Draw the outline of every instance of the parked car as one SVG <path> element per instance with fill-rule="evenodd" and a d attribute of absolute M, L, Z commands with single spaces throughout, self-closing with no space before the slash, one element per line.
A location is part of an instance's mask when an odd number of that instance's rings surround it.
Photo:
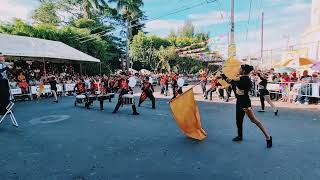
<path fill-rule="evenodd" d="M 188 86 L 190 83 L 189 78 L 185 76 L 181 78 L 184 79 L 184 86 Z"/>
<path fill-rule="evenodd" d="M 137 81 L 136 86 L 140 86 L 141 87 L 142 86 L 142 82 L 140 78 L 136 76 L 135 75 L 136 81 Z"/>
<path fill-rule="evenodd" d="M 158 78 L 154 76 L 152 77 L 150 77 L 150 81 L 153 86 L 157 86 L 158 84 Z"/>

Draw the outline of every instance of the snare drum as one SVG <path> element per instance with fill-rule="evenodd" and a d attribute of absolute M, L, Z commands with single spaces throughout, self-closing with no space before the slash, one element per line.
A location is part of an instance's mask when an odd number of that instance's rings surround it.
<path fill-rule="evenodd" d="M 111 100 L 113 97 L 114 99 L 114 93 L 109 93 L 104 95 L 100 95 L 96 98 L 98 98 L 98 102 L 99 101 L 109 100 L 107 99 Z"/>
<path fill-rule="evenodd" d="M 133 105 L 134 103 L 134 96 L 132 95 L 126 94 L 122 96 L 123 100 L 123 105 Z"/>
<path fill-rule="evenodd" d="M 86 98 L 86 96 L 84 95 L 77 95 L 76 98 L 76 102 L 79 103 L 83 103 L 83 102 Z"/>
<path fill-rule="evenodd" d="M 93 101 L 97 100 L 97 96 L 91 95 L 88 97 L 89 102 L 93 102 Z"/>

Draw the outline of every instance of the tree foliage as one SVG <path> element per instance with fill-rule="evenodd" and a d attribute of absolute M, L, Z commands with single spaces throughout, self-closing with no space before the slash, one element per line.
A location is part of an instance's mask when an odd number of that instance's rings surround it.
<path fill-rule="evenodd" d="M 188 46 L 194 43 L 202 42 L 208 39 L 208 36 L 204 33 L 195 34 L 194 37 L 184 37 L 170 36 L 166 38 L 161 38 L 157 36 L 153 35 L 146 35 L 142 32 L 139 32 L 133 39 L 130 45 L 130 56 L 134 62 L 134 66 L 133 67 L 138 69 L 143 68 L 149 69 L 153 71 L 164 72 L 168 72 L 172 70 L 189 73 L 197 73 L 200 69 L 205 67 L 205 63 L 193 58 L 185 57 L 179 57 L 176 52 L 176 48 Z"/>
<path fill-rule="evenodd" d="M 40 4 L 39 8 L 38 8 L 32 12 L 32 17 L 35 21 L 37 23 L 45 23 L 52 24 L 56 25 L 61 22 L 60 18 L 57 14 L 57 7 L 56 3 L 51 0 L 45 0 Z"/>

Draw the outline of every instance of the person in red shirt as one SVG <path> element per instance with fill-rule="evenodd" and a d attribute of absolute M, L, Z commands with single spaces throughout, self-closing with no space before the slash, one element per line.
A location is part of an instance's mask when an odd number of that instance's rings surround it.
<path fill-rule="evenodd" d="M 78 79 L 76 84 L 74 88 L 74 91 L 77 92 L 75 93 L 79 95 L 80 94 L 86 93 L 85 84 L 83 80 Z"/>
<path fill-rule="evenodd" d="M 129 87 L 128 82 L 128 78 L 126 74 L 126 73 L 123 72 L 119 75 L 121 76 L 119 80 L 117 85 L 119 89 L 119 95 L 118 102 L 113 112 L 113 113 L 117 113 L 120 107 L 123 103 L 123 95 L 128 94 L 129 94 L 130 91 L 132 91 L 131 87 Z M 135 104 L 132 105 L 133 115 L 139 115 L 139 113 L 137 111 Z"/>
<path fill-rule="evenodd" d="M 204 71 L 200 71 L 200 76 L 199 77 L 202 90 L 204 97 L 206 93 L 207 78 L 207 73 Z"/>
<path fill-rule="evenodd" d="M 143 83 L 142 86 L 141 91 L 142 89 L 142 94 L 141 94 L 138 106 L 140 107 L 140 106 L 148 97 L 152 102 L 152 109 L 155 109 L 155 99 L 153 95 L 154 89 L 153 85 L 149 82 L 149 77 L 146 77 L 146 78 Z"/>
<path fill-rule="evenodd" d="M 211 81 L 211 85 L 210 89 L 206 91 L 205 98 L 206 99 L 208 99 L 208 95 L 210 92 L 210 100 L 212 100 L 212 93 L 216 91 L 218 83 L 218 79 L 215 77 L 213 77 Z"/>
<path fill-rule="evenodd" d="M 182 94 L 182 87 L 179 87 L 178 84 L 177 80 L 178 82 L 177 74 L 175 73 L 173 73 L 171 78 L 172 82 L 172 85 L 173 95 L 172 99 L 176 98 L 179 94 Z"/>

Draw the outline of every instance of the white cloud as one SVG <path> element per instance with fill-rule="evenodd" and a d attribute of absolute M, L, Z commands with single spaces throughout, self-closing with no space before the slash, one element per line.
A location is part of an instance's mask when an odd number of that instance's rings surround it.
<path fill-rule="evenodd" d="M 154 20 L 146 23 L 146 31 L 151 32 L 160 36 L 164 36 L 168 34 L 171 29 L 177 30 L 177 29 L 183 25 L 184 21 L 178 20 Z"/>
<path fill-rule="evenodd" d="M 28 5 L 19 3 L 17 1 L 9 0 L 1 0 L 0 5 L 0 20 L 3 21 L 9 21 L 16 17 L 24 20 L 27 20 L 30 15 L 31 11 L 33 10 L 32 3 Z"/>

